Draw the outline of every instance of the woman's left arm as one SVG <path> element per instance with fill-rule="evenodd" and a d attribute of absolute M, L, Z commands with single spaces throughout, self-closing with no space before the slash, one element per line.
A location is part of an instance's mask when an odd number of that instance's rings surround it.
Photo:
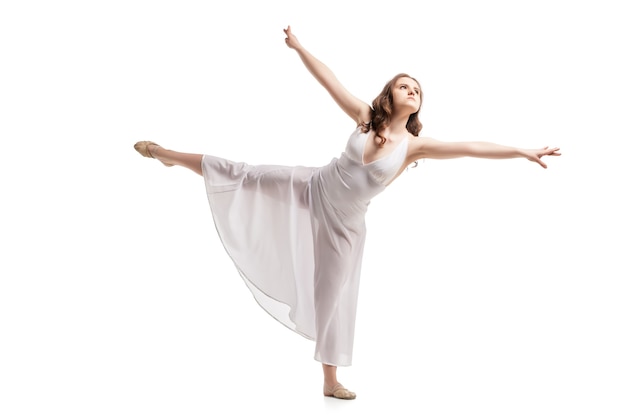
<path fill-rule="evenodd" d="M 445 142 L 426 137 L 416 137 L 411 143 L 409 150 L 409 156 L 412 161 L 425 158 L 432 159 L 444 159 L 464 157 L 468 157 L 494 159 L 501 159 L 524 158 L 537 163 L 544 168 L 548 166 L 540 159 L 544 156 L 560 156 L 560 148 L 556 147 L 546 147 L 539 149 L 525 149 L 507 146 L 489 142 L 476 141 L 470 142 Z"/>

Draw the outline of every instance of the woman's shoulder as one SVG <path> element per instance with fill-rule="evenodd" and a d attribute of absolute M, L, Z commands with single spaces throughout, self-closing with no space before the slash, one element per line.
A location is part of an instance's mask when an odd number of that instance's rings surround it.
<path fill-rule="evenodd" d="M 410 142 L 417 143 L 423 143 L 429 141 L 433 141 L 434 139 L 430 137 L 426 136 L 415 136 L 411 134 L 409 134 L 408 137 Z"/>
<path fill-rule="evenodd" d="M 351 132 L 348 138 L 348 144 L 354 144 L 361 143 L 361 144 L 366 142 L 372 130 L 364 129 L 361 124 L 357 124 L 357 125 Z"/>
<path fill-rule="evenodd" d="M 350 139 L 354 139 L 359 137 L 362 136 L 369 134 L 369 132 L 365 130 L 359 125 L 357 125 L 353 130 L 350 135 Z"/>
<path fill-rule="evenodd" d="M 426 150 L 440 142 L 431 137 L 425 136 L 416 136 L 410 135 L 408 143 L 408 154 L 410 158 L 417 159 L 421 159 L 424 157 L 423 153 L 428 151 Z"/>
<path fill-rule="evenodd" d="M 353 130 L 351 134 L 351 136 L 353 136 L 361 134 L 365 134 L 369 133 L 370 129 L 370 124 L 361 122 L 356 125 Z"/>

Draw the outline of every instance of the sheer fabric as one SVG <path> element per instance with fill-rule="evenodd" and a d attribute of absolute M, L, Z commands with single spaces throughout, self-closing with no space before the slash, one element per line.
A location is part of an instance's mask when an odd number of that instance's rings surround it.
<path fill-rule="evenodd" d="M 202 165 L 207 195 L 215 225 L 225 249 L 259 305 L 285 326 L 305 337 L 316 341 L 314 358 L 322 363 L 340 366 L 351 366 L 360 273 L 366 233 L 365 216 L 370 200 L 382 191 L 403 166 L 409 141 L 404 140 L 387 156 L 367 164 L 363 164 L 363 153 L 366 141 L 371 133 L 362 133 L 358 127 L 350 137 L 344 152 L 322 167 L 251 165 L 208 155 L 203 156 Z"/>

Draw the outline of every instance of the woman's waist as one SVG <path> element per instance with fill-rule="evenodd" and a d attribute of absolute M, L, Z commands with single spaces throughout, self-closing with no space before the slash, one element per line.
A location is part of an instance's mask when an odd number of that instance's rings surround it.
<path fill-rule="evenodd" d="M 377 194 L 384 190 L 385 186 L 379 183 L 366 167 L 355 162 L 344 156 L 338 159 L 336 158 L 318 172 L 320 184 L 328 195 L 334 199 L 366 203 Z"/>

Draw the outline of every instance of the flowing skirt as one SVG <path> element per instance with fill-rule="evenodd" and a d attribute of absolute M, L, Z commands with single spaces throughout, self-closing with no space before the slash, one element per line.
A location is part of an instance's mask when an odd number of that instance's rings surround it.
<path fill-rule="evenodd" d="M 224 247 L 244 281 L 261 307 L 277 320 L 298 334 L 316 341 L 314 359 L 323 363 L 339 366 L 351 366 L 360 272 L 365 236 L 364 216 L 369 200 L 350 197 L 359 187 L 349 186 L 336 158 L 324 167 L 250 165 L 204 154 L 202 165 L 208 199 L 216 228 Z"/>

